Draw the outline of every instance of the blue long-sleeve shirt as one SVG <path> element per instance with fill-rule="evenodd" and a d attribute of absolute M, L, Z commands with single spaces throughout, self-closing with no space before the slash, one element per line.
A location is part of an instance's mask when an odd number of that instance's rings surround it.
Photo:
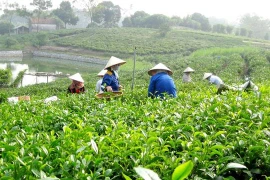
<path fill-rule="evenodd" d="M 164 93 L 166 93 L 171 96 L 174 97 L 176 97 L 177 96 L 176 89 L 173 79 L 166 73 L 164 72 L 160 72 L 151 77 L 150 82 L 148 89 L 148 97 L 159 97 L 163 98 L 164 97 Z"/>
<path fill-rule="evenodd" d="M 113 71 L 109 71 L 109 69 L 106 74 L 103 77 L 103 79 L 101 85 L 101 90 L 103 91 L 107 91 L 104 89 L 108 86 L 111 86 L 114 92 L 115 91 L 119 91 L 119 82 L 117 77 Z"/>

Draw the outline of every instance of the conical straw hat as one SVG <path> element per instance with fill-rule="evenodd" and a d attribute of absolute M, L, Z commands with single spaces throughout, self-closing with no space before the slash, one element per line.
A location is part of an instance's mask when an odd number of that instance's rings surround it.
<path fill-rule="evenodd" d="M 77 73 L 71 76 L 69 76 L 69 79 L 74 80 L 81 82 L 85 82 L 84 81 L 81 76 L 80 73 Z"/>
<path fill-rule="evenodd" d="M 109 61 L 108 61 L 104 69 L 106 69 L 110 67 L 118 64 L 121 65 L 126 63 L 126 61 L 120 59 L 113 56 L 112 55 Z"/>
<path fill-rule="evenodd" d="M 168 74 L 171 75 L 174 73 L 167 67 L 163 64 L 161 63 L 160 63 L 158 64 L 152 68 L 148 71 L 148 74 L 151 75 L 151 71 L 156 70 L 163 70 L 168 71 Z"/>
<path fill-rule="evenodd" d="M 194 72 L 194 70 L 192 68 L 188 67 L 182 72 Z"/>
<path fill-rule="evenodd" d="M 104 69 L 100 71 L 97 75 L 97 76 L 102 77 L 106 74 L 107 70 Z"/>
<path fill-rule="evenodd" d="M 206 79 L 212 75 L 212 73 L 204 73 L 203 79 Z"/>

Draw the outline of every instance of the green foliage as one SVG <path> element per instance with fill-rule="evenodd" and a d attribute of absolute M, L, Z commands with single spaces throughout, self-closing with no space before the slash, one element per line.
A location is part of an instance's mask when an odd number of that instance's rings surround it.
<path fill-rule="evenodd" d="M 75 15 L 72 8 L 71 9 L 71 5 L 69 1 L 63 1 L 62 3 L 61 1 L 60 8 L 53 10 L 53 12 L 52 13 L 61 19 L 65 24 L 65 28 L 66 28 L 66 24 L 76 25 L 79 20 L 77 16 L 75 16 Z"/>
<path fill-rule="evenodd" d="M 88 92 L 81 95 L 70 95 L 65 93 L 67 81 L 59 81 L 49 84 L 43 84 L 6 91 L 9 96 L 27 94 L 31 96 L 31 102 L 20 102 L 16 104 L 2 103 L 0 107 L 2 125 L 0 129 L 2 141 L 1 166 L 0 173 L 2 177 L 18 179 L 23 178 L 39 178 L 84 179 L 90 178 L 94 179 L 121 179 L 124 173 L 126 179 L 139 179 L 133 167 L 142 166 L 155 172 L 163 179 L 171 179 L 174 170 L 184 172 L 191 179 L 213 179 L 219 177 L 226 178 L 233 177 L 237 179 L 258 179 L 264 176 L 270 176 L 269 171 L 270 164 L 268 144 L 270 132 L 268 131 L 269 121 L 267 115 L 270 111 L 267 105 L 269 100 L 270 89 L 269 82 L 260 85 L 263 98 L 259 99 L 252 94 L 230 92 L 222 96 L 212 95 L 208 87 L 203 84 L 185 85 L 177 81 L 178 91 L 178 97 L 174 99 L 166 99 L 162 101 L 145 97 L 147 85 L 136 86 L 133 93 L 127 88 L 123 96 L 109 101 L 95 99 L 94 84 L 88 83 Z M 61 100 L 45 104 L 42 100 L 52 95 L 56 95 Z M 86 82 L 94 82 L 87 78 Z M 195 164 L 192 168 L 190 160 Z M 188 162 L 182 166 L 182 162 Z"/>
<path fill-rule="evenodd" d="M 191 15 L 191 19 L 199 23 L 200 23 L 201 30 L 204 31 L 211 31 L 211 26 L 209 22 L 208 18 L 207 18 L 203 15 L 199 13 L 194 13 Z"/>
<path fill-rule="evenodd" d="M 157 29 L 162 27 L 163 26 L 169 26 L 170 19 L 166 16 L 161 14 L 156 14 L 152 15 L 146 18 L 145 21 L 145 27 L 148 28 L 155 28 Z"/>
<path fill-rule="evenodd" d="M 256 15 L 245 14 L 245 15 L 241 17 L 240 22 L 240 27 L 246 29 L 248 31 L 252 32 L 249 37 L 264 39 L 265 34 L 268 32 L 269 32 L 269 21 L 264 19 L 263 18 Z"/>
<path fill-rule="evenodd" d="M 5 40 L 4 44 L 6 48 L 9 48 L 17 44 L 18 43 L 16 39 L 12 37 L 7 37 Z"/>
<path fill-rule="evenodd" d="M 33 40 L 33 45 L 37 47 L 43 46 L 46 45 L 47 41 L 48 43 L 48 35 L 45 33 L 38 33 L 36 36 L 36 38 L 34 42 Z"/>
<path fill-rule="evenodd" d="M 6 92 L 0 92 L 0 104 L 6 102 L 7 102 L 7 100 L 8 96 Z"/>
<path fill-rule="evenodd" d="M 8 22 L 0 22 L 0 34 L 4 35 L 2 34 L 8 34 L 10 29 L 11 29 L 15 26 L 14 25 Z"/>
<path fill-rule="evenodd" d="M 91 50 L 123 54 L 133 54 L 133 49 L 135 45 L 137 48 L 137 53 L 141 55 L 164 54 L 172 54 L 174 53 L 188 55 L 198 49 L 201 49 L 213 47 L 222 47 L 245 46 L 246 44 L 240 39 L 222 36 L 215 34 L 206 34 L 202 32 L 194 32 L 179 30 L 172 30 L 167 33 L 165 38 L 160 38 L 160 31 L 155 29 L 137 28 L 113 28 L 109 29 L 105 28 L 91 28 L 86 30 L 87 32 L 78 34 L 73 36 L 54 40 L 54 44 L 55 43 L 60 46 L 71 46 L 79 48 L 87 49 Z"/>
<path fill-rule="evenodd" d="M 16 78 L 12 83 L 10 86 L 11 87 L 18 87 L 20 83 L 21 82 L 22 82 L 23 77 L 26 70 L 22 70 L 24 71 L 20 71 Z"/>
<path fill-rule="evenodd" d="M 194 165 L 192 161 L 188 161 L 178 166 L 174 171 L 172 175 L 172 180 L 182 180 L 188 177 L 188 176 L 192 171 Z"/>
<path fill-rule="evenodd" d="M 11 71 L 10 69 L 5 69 L 7 70 L 0 69 L 0 88 L 5 87 L 7 87 L 9 84 L 12 76 Z"/>
<path fill-rule="evenodd" d="M 94 22 L 98 24 L 102 26 L 100 27 L 114 27 L 118 26 L 117 24 L 119 21 L 121 17 L 121 13 L 120 6 L 116 5 L 115 5 L 110 1 L 106 1 L 99 3 L 94 9 L 92 18 L 93 22 Z"/>
<path fill-rule="evenodd" d="M 168 25 L 165 24 L 163 25 L 159 28 L 160 34 L 161 37 L 165 37 L 167 33 L 171 30 L 170 26 L 167 24 Z"/>

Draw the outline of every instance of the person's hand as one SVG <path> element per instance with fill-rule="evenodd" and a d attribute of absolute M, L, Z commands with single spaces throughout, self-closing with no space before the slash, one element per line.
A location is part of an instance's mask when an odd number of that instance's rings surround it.
<path fill-rule="evenodd" d="M 113 90 L 111 86 L 107 86 L 106 88 L 107 92 L 112 92 Z"/>
<path fill-rule="evenodd" d="M 119 85 L 119 91 L 122 91 L 123 90 L 123 86 L 121 85 Z"/>

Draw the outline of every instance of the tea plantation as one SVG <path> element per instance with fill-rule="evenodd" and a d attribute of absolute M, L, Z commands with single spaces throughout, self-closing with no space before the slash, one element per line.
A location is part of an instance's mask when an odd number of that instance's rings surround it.
<path fill-rule="evenodd" d="M 99 78 L 92 72 L 83 75 L 87 92 L 83 94 L 67 94 L 67 88 L 70 83 L 70 79 L 60 79 L 48 84 L 41 84 L 18 88 L 8 89 L 0 89 L 0 179 L 126 179 L 142 179 L 141 174 L 136 171 L 137 166 L 156 172 L 160 179 L 180 179 L 180 175 L 176 178 L 175 171 L 179 165 L 189 162 L 189 166 L 177 171 L 184 174 L 182 179 L 270 179 L 270 82 L 269 78 L 270 68 L 270 60 L 269 45 L 262 47 L 243 44 L 240 38 L 226 37 L 216 35 L 182 31 L 183 36 L 193 38 L 192 42 L 182 46 L 186 41 L 169 37 L 180 32 L 172 31 L 167 39 L 159 40 L 151 38 L 147 40 L 156 31 L 141 29 L 133 36 L 135 30 L 122 29 L 113 29 L 78 33 L 77 41 L 79 36 L 93 38 L 100 33 L 108 34 L 102 43 L 109 45 L 102 49 L 99 43 L 90 45 L 80 43 L 93 50 L 105 51 L 108 55 L 114 55 L 124 59 L 128 62 L 119 69 L 120 83 L 125 87 L 123 96 L 108 100 L 95 98 L 95 84 Z M 173 72 L 173 78 L 177 87 L 177 98 L 153 99 L 147 97 L 147 90 L 150 77 L 146 71 L 159 62 L 165 63 Z M 243 84 L 245 77 L 250 77 L 259 88 L 259 93 L 236 91 L 228 91 L 221 95 L 216 95 L 216 87 L 202 80 L 203 72 L 213 72 L 223 79 L 225 83 L 232 86 Z M 124 40 L 118 40 L 119 47 L 114 46 L 115 36 L 122 33 L 122 39 L 129 39 L 130 46 L 141 43 L 136 54 L 135 85 L 133 91 L 131 87 L 134 49 L 127 50 L 128 45 L 121 44 Z M 82 46 L 75 41 L 71 44 L 70 36 L 66 37 L 60 33 L 52 36 L 51 42 L 63 46 L 66 42 L 71 46 Z M 192 75 L 193 83 L 182 83 L 182 71 L 188 66 L 192 67 L 195 71 Z M 15 103 L 7 103 L 7 97 L 29 95 L 32 100 Z M 51 96 L 57 96 L 58 100 L 45 104 L 44 99 Z M 145 37 L 145 41 L 140 41 L 139 35 Z M 141 48 L 146 42 L 150 48 Z M 93 41 L 85 38 L 88 42 Z"/>

